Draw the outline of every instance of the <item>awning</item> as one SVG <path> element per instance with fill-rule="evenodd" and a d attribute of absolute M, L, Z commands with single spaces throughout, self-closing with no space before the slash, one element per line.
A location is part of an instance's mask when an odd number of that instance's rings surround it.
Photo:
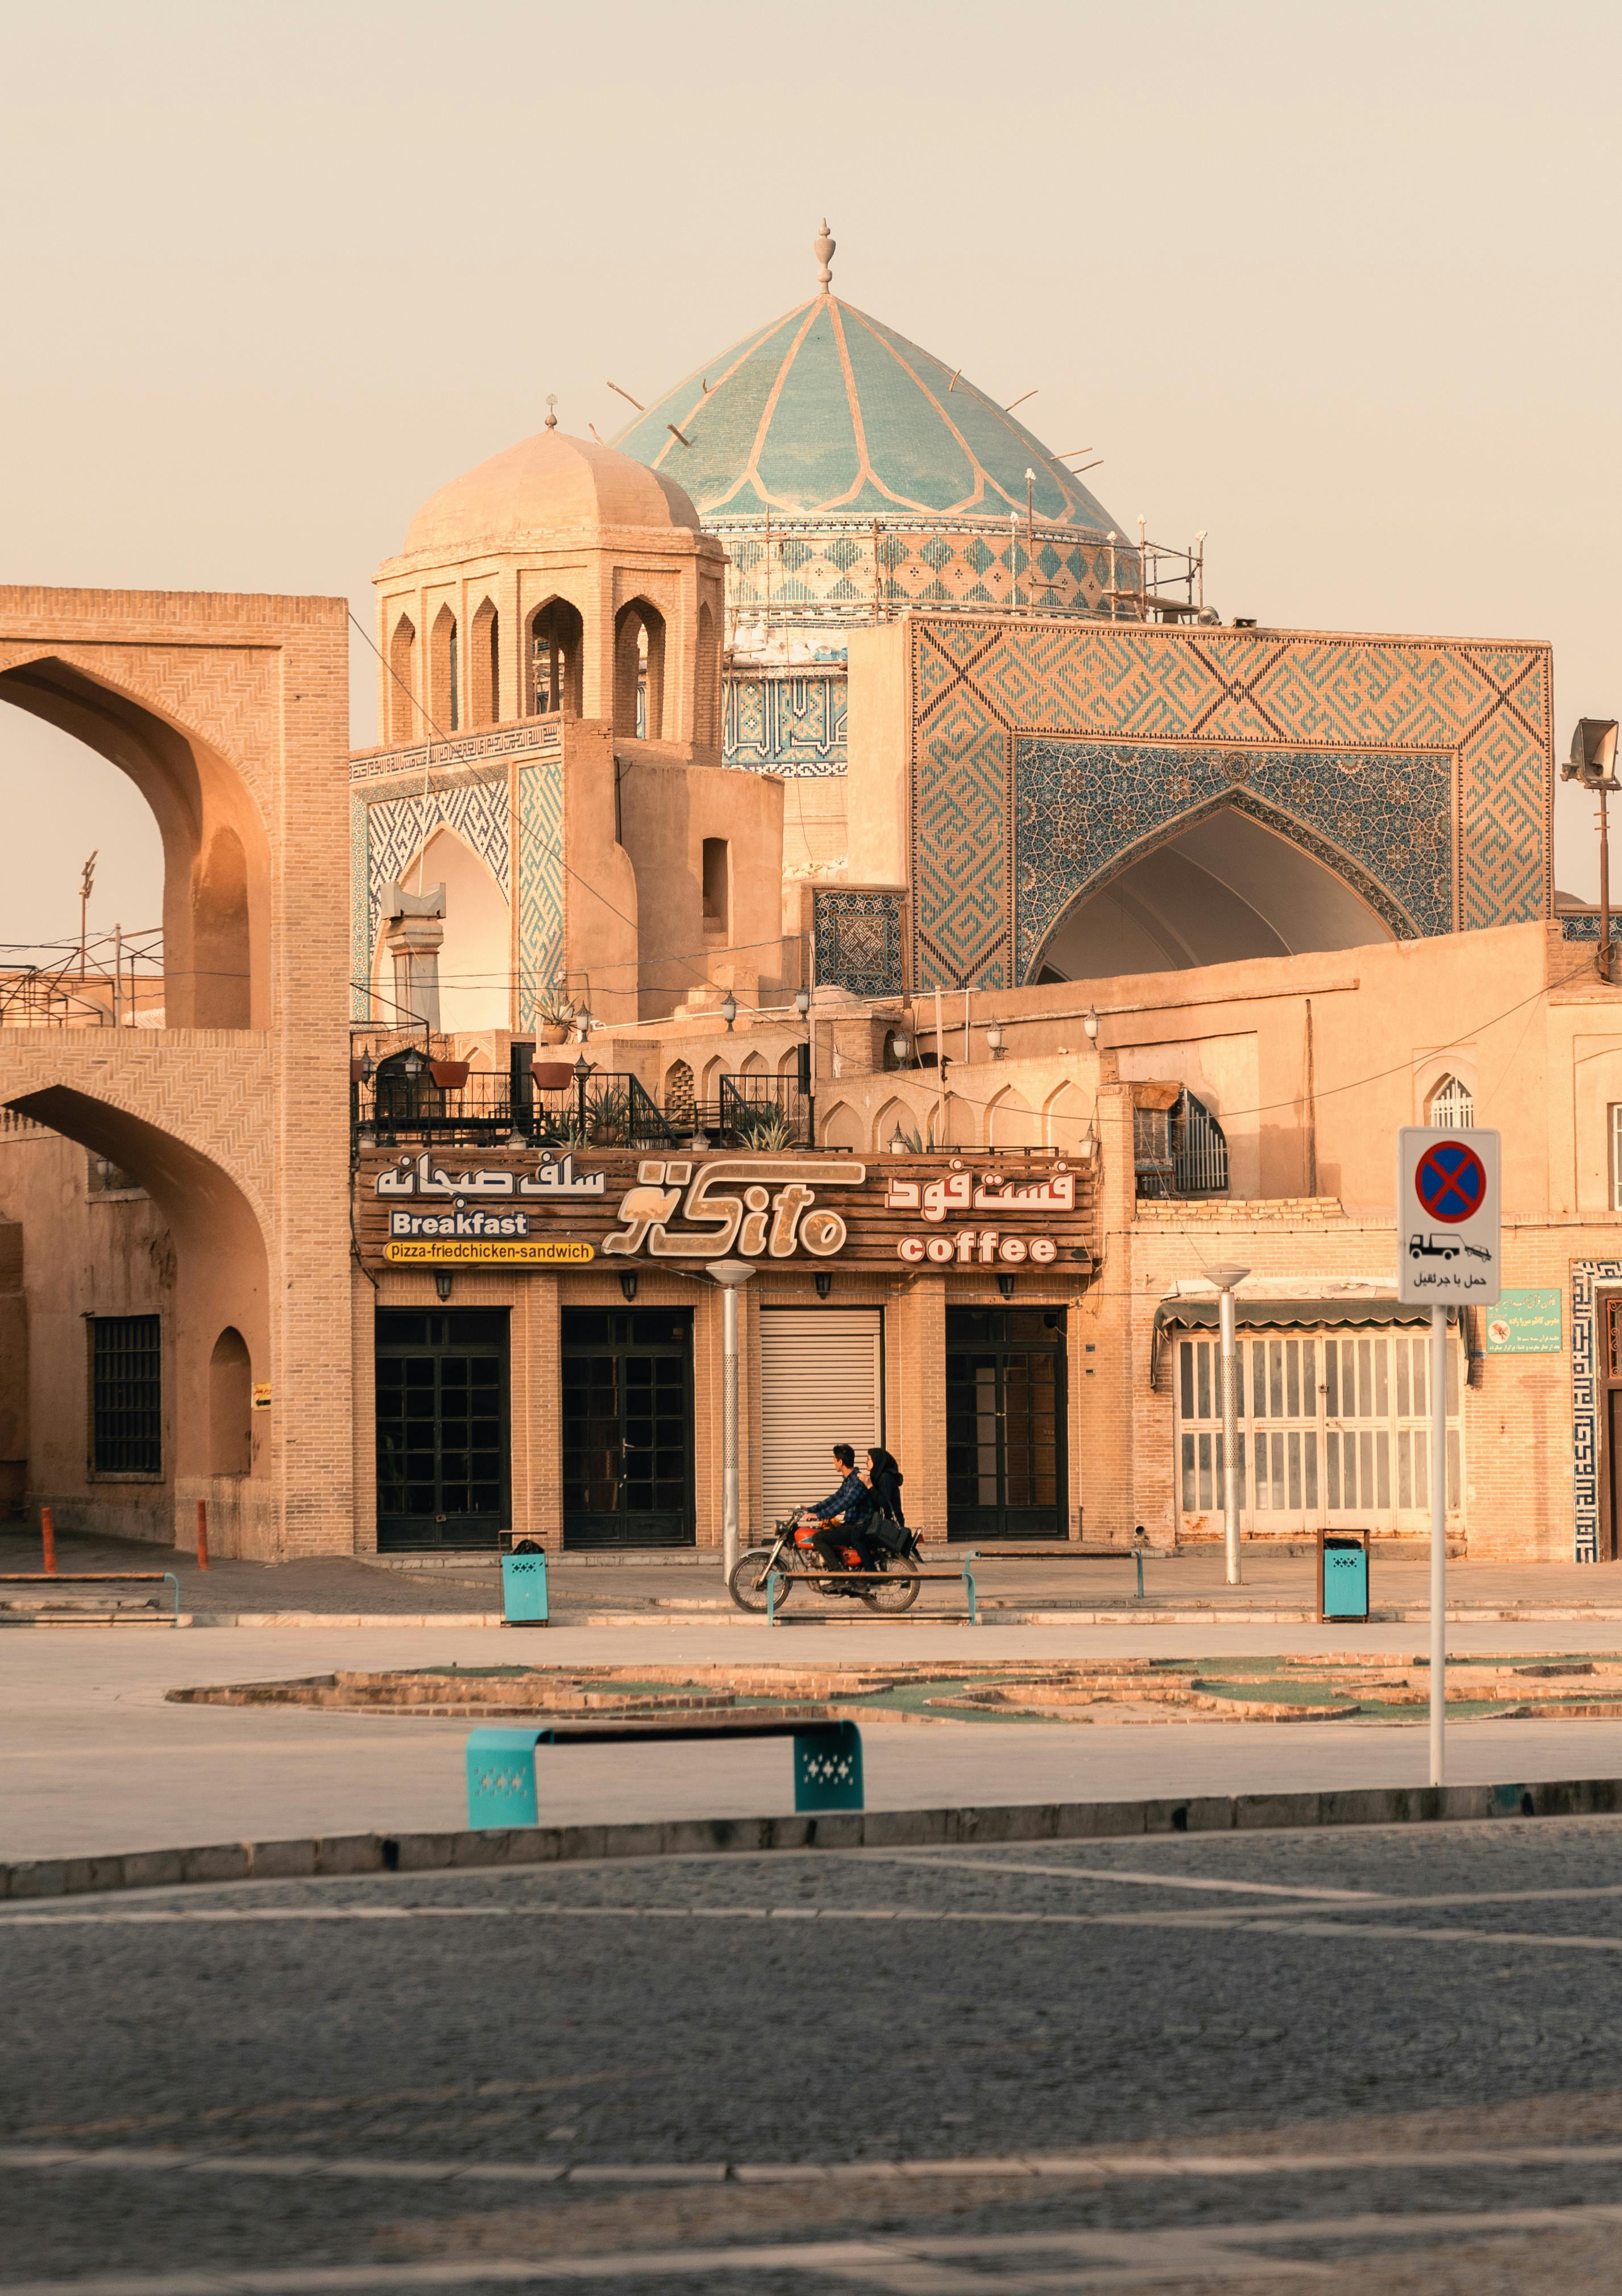
<path fill-rule="evenodd" d="M 1251 1330 L 1429 1327 L 1429 1307 L 1405 1305 L 1396 1295 L 1365 1294 L 1324 1298 L 1235 1299 L 1235 1325 Z M 1168 1296 L 1156 1307 L 1150 1346 L 1149 1370 L 1151 1390 L 1158 1390 L 1161 1349 L 1172 1331 L 1214 1331 L 1219 1328 L 1219 1302 L 1216 1297 L 1194 1299 Z M 1467 1324 L 1468 1384 L 1476 1384 L 1478 1343 L 1470 1334 Z M 1455 1324 L 1459 1310 L 1448 1308 L 1448 1322 Z"/>
<path fill-rule="evenodd" d="M 1366 1295 L 1327 1298 L 1248 1299 L 1240 1295 L 1234 1302 L 1237 1325 L 1278 1329 L 1411 1326 L 1428 1327 L 1430 1317 L 1429 1306 L 1404 1304 L 1394 1295 Z M 1194 1299 L 1172 1296 L 1163 1299 L 1155 1310 L 1156 1331 L 1175 1325 L 1188 1330 L 1212 1330 L 1219 1325 L 1219 1302 L 1216 1297 Z"/>

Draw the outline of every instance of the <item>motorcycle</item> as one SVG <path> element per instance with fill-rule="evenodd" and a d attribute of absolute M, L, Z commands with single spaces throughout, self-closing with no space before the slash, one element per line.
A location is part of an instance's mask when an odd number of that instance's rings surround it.
<path fill-rule="evenodd" d="M 733 1602 L 744 1611 L 763 1615 L 767 1611 L 769 1573 L 816 1571 L 816 1578 L 778 1578 L 774 1606 L 779 1612 L 790 1596 L 805 1585 L 815 1594 L 860 1599 L 876 1611 L 898 1613 L 912 1608 L 919 1594 L 916 1537 L 886 1518 L 868 1518 L 867 1534 L 875 1568 L 884 1578 L 864 1578 L 842 1585 L 814 1541 L 823 1526 L 816 1518 L 796 1513 L 777 1523 L 771 1539 L 743 1552 L 727 1581 Z M 864 1568 L 857 1549 L 845 1546 L 843 1569 L 854 1572 Z"/>

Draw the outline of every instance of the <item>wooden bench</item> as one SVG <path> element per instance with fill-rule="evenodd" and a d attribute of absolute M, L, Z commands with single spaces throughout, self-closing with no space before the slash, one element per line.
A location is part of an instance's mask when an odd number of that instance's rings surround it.
<path fill-rule="evenodd" d="M 792 1739 L 796 1811 L 861 1810 L 864 1808 L 862 1746 L 858 1726 L 848 1721 L 729 1721 L 665 1725 L 628 1722 L 569 1727 L 480 1728 L 470 1733 L 466 1748 L 469 1828 L 478 1830 L 539 1824 L 536 1751 L 541 1746 L 705 1742 L 786 1737 Z"/>

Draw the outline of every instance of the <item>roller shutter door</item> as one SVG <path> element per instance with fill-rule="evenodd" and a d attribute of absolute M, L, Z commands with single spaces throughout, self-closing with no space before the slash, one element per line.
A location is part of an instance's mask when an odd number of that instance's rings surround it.
<path fill-rule="evenodd" d="M 763 1528 L 769 1528 L 796 1506 L 825 1496 L 836 1485 L 830 1453 L 835 1441 L 849 1442 L 858 1454 L 882 1442 L 882 1310 L 879 1308 L 761 1308 L 760 1318 Z"/>

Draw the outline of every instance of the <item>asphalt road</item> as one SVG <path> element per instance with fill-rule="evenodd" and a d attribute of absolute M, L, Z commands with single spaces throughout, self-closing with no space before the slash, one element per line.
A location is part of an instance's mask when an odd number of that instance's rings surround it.
<path fill-rule="evenodd" d="M 180 1891 L 0 1912 L 0 2295 L 201 2296 L 568 2285 L 597 2292 L 943 2296 L 1127 2286 L 1182 2292 L 1319 2285 L 1343 2296 L 1610 2291 L 1622 2218 L 1622 1820 L 1264 1834 L 940 1852 L 668 1860 L 514 1873 Z"/>

